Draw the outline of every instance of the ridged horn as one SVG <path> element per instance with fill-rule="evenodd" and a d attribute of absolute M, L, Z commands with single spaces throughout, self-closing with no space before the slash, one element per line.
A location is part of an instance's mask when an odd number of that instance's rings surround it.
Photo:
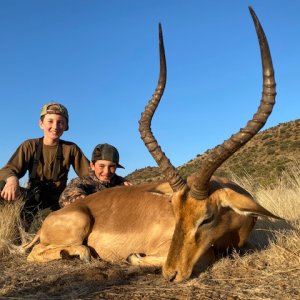
<path fill-rule="evenodd" d="M 250 13 L 252 17 L 255 27 L 259 42 L 261 55 L 263 74 L 263 87 L 262 98 L 258 109 L 246 126 L 237 133 L 233 135 L 227 140 L 223 142 L 223 144 L 216 147 L 211 151 L 197 173 L 196 178 L 190 190 L 190 195 L 195 198 L 200 200 L 208 198 L 208 187 L 210 179 L 213 174 L 217 169 L 224 162 L 258 133 L 258 132 L 264 125 L 272 111 L 275 102 L 276 90 L 276 86 L 272 61 L 270 52 L 267 40 L 261 25 L 255 13 L 251 7 L 249 7 Z"/>
<path fill-rule="evenodd" d="M 167 72 L 165 54 L 162 31 L 161 24 L 159 24 L 159 42 L 160 64 L 160 69 L 159 78 L 157 86 L 153 95 L 141 116 L 139 123 L 139 130 L 142 140 L 159 167 L 161 172 L 169 183 L 171 187 L 175 192 L 181 189 L 185 186 L 185 182 L 180 176 L 165 154 L 161 149 L 156 140 L 151 130 L 151 124 L 152 118 L 159 103 L 163 94 L 165 88 Z"/>

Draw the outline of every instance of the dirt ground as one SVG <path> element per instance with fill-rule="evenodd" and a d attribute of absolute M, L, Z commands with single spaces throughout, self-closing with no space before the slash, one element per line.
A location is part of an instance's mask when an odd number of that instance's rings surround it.
<path fill-rule="evenodd" d="M 94 260 L 90 263 L 84 263 L 77 259 L 57 261 L 46 264 L 30 264 L 25 262 L 25 257 L 17 255 L 13 258 L 9 257 L 2 259 L 0 267 L 3 273 L 0 279 L 0 286 L 2 286 L 2 297 L 14 298 L 65 299 L 197 299 L 212 299 L 212 295 L 201 296 L 204 292 L 199 292 L 197 287 L 190 286 L 188 283 L 182 284 L 174 284 L 166 282 L 162 276 L 160 269 L 150 268 L 145 270 L 137 267 L 129 266 L 126 262 L 113 265 L 99 260 Z M 220 294 L 216 291 L 215 295 L 218 299 Z"/>
<path fill-rule="evenodd" d="M 267 255 L 265 259 L 257 259 L 261 253 L 246 254 L 245 263 L 241 257 L 233 258 L 221 258 L 214 266 L 183 283 L 170 283 L 165 281 L 161 274 L 161 270 L 156 268 L 142 269 L 128 265 L 126 262 L 112 264 L 96 259 L 89 263 L 85 263 L 77 259 L 56 261 L 45 264 L 37 264 L 27 263 L 25 255 L 18 254 L 2 257 L 0 264 L 0 299 L 140 299 L 224 299 L 228 300 L 249 299 L 300 299 L 299 288 L 300 269 L 293 264 L 284 266 L 281 270 L 273 270 Z"/>

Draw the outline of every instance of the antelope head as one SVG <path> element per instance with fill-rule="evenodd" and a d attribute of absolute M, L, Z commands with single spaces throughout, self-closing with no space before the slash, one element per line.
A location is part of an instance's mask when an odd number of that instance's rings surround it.
<path fill-rule="evenodd" d="M 196 174 L 185 181 L 179 174 L 159 146 L 151 130 L 151 120 L 163 94 L 166 82 L 166 62 L 161 25 L 159 25 L 160 72 L 157 86 L 153 95 L 141 116 L 139 123 L 139 131 L 146 146 L 158 165 L 173 191 L 172 204 L 175 217 L 175 228 L 166 262 L 163 267 L 163 275 L 168 280 L 182 281 L 189 278 L 195 264 L 211 250 L 212 245 L 220 244 L 225 241 L 225 246 L 241 246 L 245 241 L 255 222 L 255 218 L 249 216 L 261 215 L 278 218 L 253 200 L 250 194 L 236 185 L 225 180 L 216 180 L 212 174 L 231 156 L 251 139 L 264 125 L 275 103 L 275 83 L 273 65 L 267 40 L 261 25 L 252 8 L 249 8 L 258 37 L 261 52 L 263 76 L 263 89 L 261 101 L 257 111 L 252 118 L 242 129 L 211 151 Z"/>

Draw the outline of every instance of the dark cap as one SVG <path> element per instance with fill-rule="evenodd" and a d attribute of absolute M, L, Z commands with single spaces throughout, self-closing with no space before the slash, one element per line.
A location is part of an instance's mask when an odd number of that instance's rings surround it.
<path fill-rule="evenodd" d="M 98 144 L 94 149 L 92 155 L 92 161 L 103 160 L 107 160 L 116 163 L 118 168 L 124 168 L 123 166 L 119 164 L 119 154 L 117 149 L 113 146 L 109 144 L 105 143 L 106 144 Z"/>

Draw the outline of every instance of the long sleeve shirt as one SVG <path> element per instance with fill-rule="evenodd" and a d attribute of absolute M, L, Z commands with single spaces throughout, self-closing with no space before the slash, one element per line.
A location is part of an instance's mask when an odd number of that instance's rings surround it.
<path fill-rule="evenodd" d="M 57 146 L 53 146 L 43 145 L 42 154 L 36 172 L 36 180 L 45 182 L 46 183 L 50 182 L 55 185 L 55 189 L 54 193 L 60 195 L 66 186 L 68 178 L 68 173 L 71 165 L 78 176 L 82 176 L 89 173 L 89 161 L 78 146 L 74 143 L 62 140 L 60 140 L 62 147 L 62 157 L 58 171 L 57 181 L 53 182 L 53 169 L 57 151 Z M 0 180 L 6 181 L 7 178 L 11 176 L 15 176 L 20 179 L 25 175 L 27 171 L 31 174 L 35 155 L 37 151 L 39 142 L 39 138 L 27 140 L 20 145 L 4 167 L 0 171 Z"/>

